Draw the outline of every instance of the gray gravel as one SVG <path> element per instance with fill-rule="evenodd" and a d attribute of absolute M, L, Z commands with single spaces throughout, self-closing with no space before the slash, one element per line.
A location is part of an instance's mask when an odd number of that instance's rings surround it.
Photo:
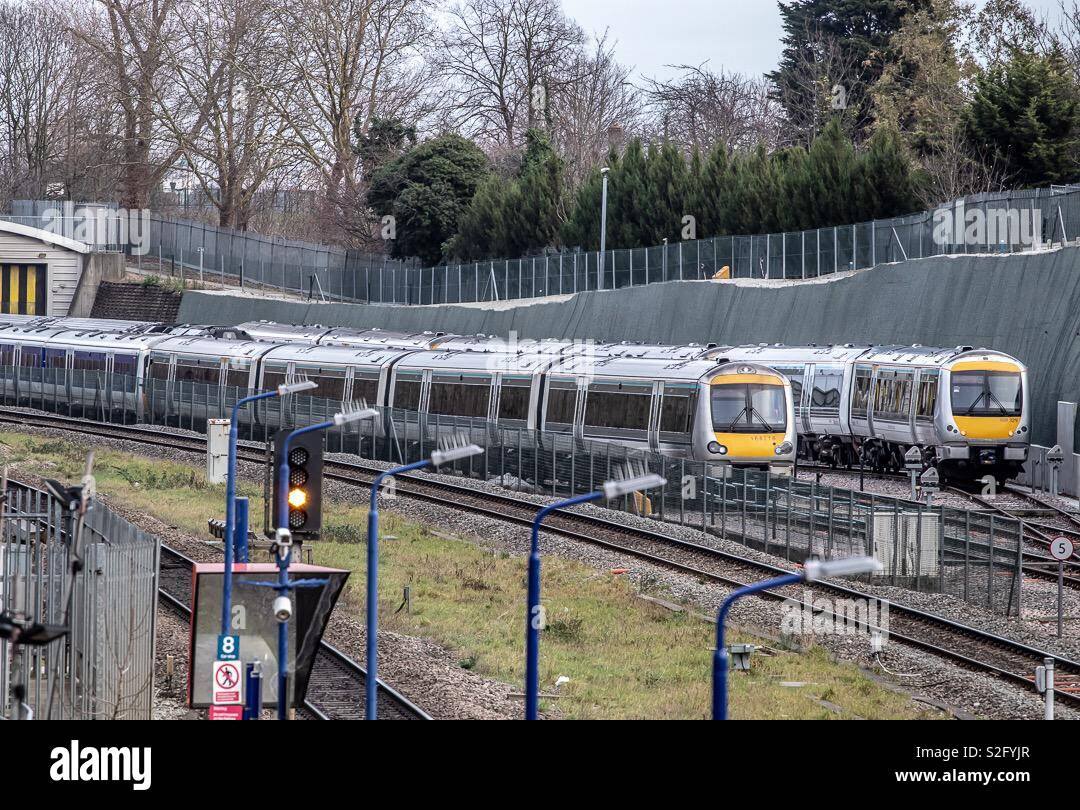
<path fill-rule="evenodd" d="M 873 661 L 866 638 L 853 636 L 819 635 L 814 639 L 839 659 L 877 670 L 883 663 L 887 678 L 933 702 L 947 705 L 955 714 L 994 718 L 1040 718 L 1042 710 L 1039 696 L 986 675 L 969 672 L 943 660 L 894 644 L 888 645 L 881 661 Z M 544 552 L 575 559 L 598 570 L 629 568 L 629 577 L 643 590 L 663 593 L 707 614 L 713 614 L 728 591 L 722 586 L 581 543 L 544 534 Z M 1070 637 L 1059 643 L 1050 637 L 1050 629 L 1026 616 L 1024 620 L 1007 620 L 946 595 L 918 594 L 903 589 L 857 584 L 866 595 L 893 600 L 1076 658 L 1080 649 L 1075 625 L 1070 625 Z M 404 516 L 472 541 L 485 548 L 522 556 L 527 552 L 528 533 L 518 527 L 400 496 L 380 504 Z M 777 637 L 783 616 L 780 603 L 748 598 L 740 602 L 731 615 L 734 623 L 769 637 Z M 664 524 L 664 532 L 750 558 L 790 568 L 786 561 L 683 526 Z M 108 448 L 145 456 L 191 463 L 192 454 L 109 439 Z M 328 496 L 354 503 L 363 498 L 354 488 L 332 483 L 328 485 Z M 480 711 L 493 700 L 504 705 L 487 685 L 480 685 L 475 710 Z M 1040 596 L 1033 595 L 1031 582 L 1025 583 L 1025 612 L 1041 608 Z M 619 512 L 619 520 L 655 529 L 657 521 Z M 434 714 L 433 708 L 386 672 L 387 680 Z M 259 465 L 241 463 L 242 476 L 261 481 Z M 517 495 L 521 500 L 539 504 L 551 499 L 524 492 Z M 71 438 L 61 430 L 28 428 L 28 432 Z M 1059 706 L 1059 717 L 1077 719 L 1078 713 L 1073 710 Z M 592 505 L 579 508 L 612 517 L 613 512 Z M 494 485 L 473 481 L 475 488 L 506 491 Z M 78 437 L 85 444 L 95 443 L 91 437 Z M 380 658 L 385 643 L 380 633 Z M 351 456 L 331 457 L 354 462 Z M 515 703 L 509 715 L 521 711 Z M 460 481 L 457 476 L 439 476 Z M 460 716 L 451 710 L 445 716 Z"/>

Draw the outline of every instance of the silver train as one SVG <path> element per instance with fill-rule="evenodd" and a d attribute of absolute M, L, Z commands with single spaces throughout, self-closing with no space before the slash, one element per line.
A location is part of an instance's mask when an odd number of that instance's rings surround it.
<path fill-rule="evenodd" d="M 551 345 L 510 352 L 491 347 L 489 338 L 381 333 L 365 342 L 356 333 L 333 343 L 316 340 L 281 342 L 283 334 L 258 340 L 231 340 L 234 335 L 250 336 L 245 328 L 163 327 L 155 324 L 0 316 L 0 364 L 19 370 L 4 381 L 5 393 L 23 399 L 36 394 L 83 407 L 121 409 L 139 419 L 164 416 L 167 403 L 183 402 L 192 421 L 219 415 L 228 389 L 265 390 L 299 374 L 318 382 L 318 397 L 344 402 L 357 401 L 434 416 L 483 418 L 500 428 L 563 435 L 574 439 L 611 441 L 680 458 L 789 472 L 794 463 L 797 441 L 791 384 L 785 376 L 757 361 L 730 362 L 721 356 L 642 357 L 624 356 L 576 354 Z M 445 337 L 455 342 L 448 348 L 432 345 Z"/>
<path fill-rule="evenodd" d="M 792 385 L 800 456 L 841 467 L 863 464 L 878 470 L 902 470 L 907 449 L 919 446 L 926 466 L 936 466 L 947 479 L 969 480 L 991 475 L 1002 481 L 1016 476 L 1028 458 L 1031 431 L 1028 370 L 1019 360 L 1004 353 L 971 347 L 939 348 L 916 346 L 798 346 L 772 345 L 720 346 L 715 344 L 675 346 L 555 340 L 508 342 L 489 336 L 461 336 L 427 332 L 415 334 L 319 328 L 308 338 L 314 342 L 342 339 L 363 340 L 359 335 L 377 333 L 385 340 L 430 340 L 432 344 L 473 351 L 489 347 L 570 357 L 582 355 L 675 361 L 711 359 L 758 363 L 783 373 Z M 237 325 L 257 339 L 266 339 L 283 325 L 259 321 Z"/>

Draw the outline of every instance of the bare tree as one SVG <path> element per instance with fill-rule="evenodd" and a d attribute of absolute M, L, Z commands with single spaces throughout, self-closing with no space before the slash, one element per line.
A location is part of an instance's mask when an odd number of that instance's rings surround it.
<path fill-rule="evenodd" d="M 287 124 L 286 141 L 304 163 L 310 180 L 323 190 L 326 220 L 362 239 L 368 231 L 363 181 L 353 143 L 354 127 L 363 134 L 376 116 L 415 121 L 430 111 L 428 70 L 421 57 L 431 38 L 429 0 L 273 0 L 272 13 L 280 35 L 272 56 L 288 67 L 289 81 L 267 88 L 267 100 Z"/>
<path fill-rule="evenodd" d="M 6 178 L 5 194 L 38 198 L 45 197 L 64 148 L 64 129 L 71 112 L 69 91 L 80 72 L 76 49 L 64 26 L 62 15 L 41 0 L 30 0 L 26 3 L 0 2 L 0 99 L 0 165 Z"/>
<path fill-rule="evenodd" d="M 450 23 L 443 37 L 441 58 L 437 62 L 439 74 L 449 83 L 449 119 L 452 124 L 490 145 L 521 146 L 527 128 L 551 123 L 551 103 L 583 76 L 575 70 L 586 67 L 580 60 L 579 48 L 585 41 L 584 32 L 565 15 L 558 0 L 466 0 L 449 11 Z"/>
<path fill-rule="evenodd" d="M 749 149 L 761 144 L 771 149 L 777 145 L 780 131 L 779 104 L 770 97 L 768 84 L 763 80 L 723 71 L 714 72 L 706 66 L 677 65 L 680 76 L 668 80 L 646 79 L 644 92 L 648 104 L 655 136 L 675 143 L 687 151 L 695 149 L 706 152 L 716 144 L 723 144 L 728 150 Z"/>
<path fill-rule="evenodd" d="M 630 79 L 630 69 L 616 61 L 613 47 L 605 35 L 596 38 L 590 51 L 579 50 L 570 71 L 578 78 L 563 88 L 550 103 L 552 144 L 564 161 L 569 187 L 577 187 L 613 145 L 611 133 L 636 131 L 642 124 L 642 102 L 639 92 Z"/>
<path fill-rule="evenodd" d="M 286 120 L 267 102 L 268 87 L 281 87 L 286 103 L 290 89 L 294 87 L 284 65 L 273 57 L 268 45 L 276 36 L 267 0 L 208 0 L 205 6 L 194 8 L 177 22 L 178 35 L 165 45 L 170 73 L 176 77 L 177 87 L 189 97 L 211 99 L 203 128 L 191 129 L 189 121 L 174 115 L 174 108 L 161 98 L 162 123 L 180 148 L 188 170 L 194 175 L 204 195 L 218 211 L 220 226 L 246 229 L 256 195 L 296 161 L 295 153 L 285 148 Z"/>
<path fill-rule="evenodd" d="M 861 131 L 869 122 L 869 106 L 861 102 L 861 65 L 831 37 L 816 31 L 807 31 L 806 46 L 797 51 L 795 57 L 795 69 L 789 81 L 777 90 L 776 95 L 787 114 L 784 128 L 785 142 L 793 144 L 801 144 L 808 148 L 830 120 L 839 116 L 848 132 Z"/>

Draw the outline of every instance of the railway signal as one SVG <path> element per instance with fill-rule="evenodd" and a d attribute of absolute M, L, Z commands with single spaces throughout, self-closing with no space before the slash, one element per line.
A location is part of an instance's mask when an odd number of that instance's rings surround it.
<path fill-rule="evenodd" d="M 917 500 L 917 480 L 922 468 L 922 453 L 919 447 L 913 445 L 905 454 L 905 466 L 911 479 L 911 500 Z"/>
<path fill-rule="evenodd" d="M 302 538 L 316 538 L 321 531 L 322 515 L 322 494 L 324 433 L 320 431 L 297 435 L 288 444 L 288 457 L 284 459 L 285 438 L 293 431 L 286 429 L 275 434 L 273 469 L 278 470 L 284 465 L 288 466 L 286 505 L 287 515 L 282 513 L 281 476 L 274 476 L 274 512 L 273 527 L 288 527 L 293 537 Z"/>

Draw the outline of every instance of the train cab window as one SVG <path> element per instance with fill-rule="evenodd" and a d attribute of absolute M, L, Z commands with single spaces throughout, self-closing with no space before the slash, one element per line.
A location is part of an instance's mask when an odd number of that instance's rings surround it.
<path fill-rule="evenodd" d="M 345 397 L 346 371 L 344 368 L 339 369 L 297 365 L 296 372 L 301 377 L 305 376 L 310 380 L 316 383 L 318 387 L 308 392 L 310 396 L 321 399 L 342 402 Z"/>
<path fill-rule="evenodd" d="M 396 380 L 394 384 L 393 399 L 391 406 L 396 409 L 418 411 L 420 407 L 422 372 L 401 371 L 396 374 Z"/>
<path fill-rule="evenodd" d="M 428 409 L 429 414 L 479 418 L 487 418 L 491 391 L 491 377 L 486 375 L 457 375 L 435 374 L 431 380 Z"/>
<path fill-rule="evenodd" d="M 951 405 L 954 416 L 1020 416 L 1022 412 L 1022 378 L 1018 372 L 973 370 L 951 373 Z"/>
<path fill-rule="evenodd" d="M 644 380 L 629 383 L 605 382 L 591 384 L 588 388 L 584 419 L 585 433 L 593 435 L 604 435 L 629 431 L 644 434 L 649 425 L 653 386 Z"/>
<path fill-rule="evenodd" d="M 379 372 L 363 372 L 356 370 L 354 376 L 352 395 L 352 400 L 357 403 L 363 402 L 370 406 L 379 405 Z"/>
<path fill-rule="evenodd" d="M 725 433 L 733 432 L 744 433 L 778 432 L 785 430 L 787 425 L 785 391 L 783 387 L 776 385 L 746 384 L 717 384 L 712 386 L 711 399 L 711 410 L 714 432 Z"/>
<path fill-rule="evenodd" d="M 835 417 L 839 416 L 844 371 L 842 367 L 825 367 L 819 366 L 815 368 L 814 383 L 811 398 L 811 416 Z"/>
<path fill-rule="evenodd" d="M 659 429 L 661 442 L 674 443 L 689 443 L 692 439 L 692 431 L 697 400 L 697 385 L 681 385 L 674 383 L 664 383 Z"/>
<path fill-rule="evenodd" d="M 507 422 L 512 421 L 525 422 L 528 418 L 532 381 L 532 377 L 513 377 L 503 376 L 501 380 L 499 397 L 498 418 L 499 422 Z"/>
<path fill-rule="evenodd" d="M 571 432 L 575 416 L 577 397 L 577 382 L 573 379 L 549 379 L 547 385 L 546 408 L 544 429 L 553 432 Z"/>
<path fill-rule="evenodd" d="M 851 413 L 853 417 L 860 417 L 865 419 L 868 415 L 872 378 L 872 368 L 856 366 L 852 395 Z"/>
<path fill-rule="evenodd" d="M 932 422 L 935 415 L 939 382 L 939 372 L 935 370 L 930 371 L 924 370 L 920 374 L 919 391 L 916 408 L 916 419 L 921 422 Z"/>

